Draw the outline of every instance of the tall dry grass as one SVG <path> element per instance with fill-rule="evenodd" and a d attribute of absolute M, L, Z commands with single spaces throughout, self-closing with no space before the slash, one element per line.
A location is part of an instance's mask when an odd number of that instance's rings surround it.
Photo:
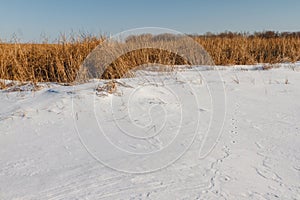
<path fill-rule="evenodd" d="M 263 37 L 250 35 L 250 36 L 241 35 L 237 35 L 233 37 L 193 37 L 197 42 L 203 46 L 212 57 L 216 65 L 243 65 L 247 64 L 268 63 L 295 62 L 300 60 L 300 36 L 286 37 L 282 36 L 276 37 Z"/>
<path fill-rule="evenodd" d="M 64 82 L 68 83 L 74 81 L 79 67 L 90 52 L 97 46 L 103 42 L 104 36 L 96 37 L 86 36 L 79 39 L 72 38 L 68 39 L 62 38 L 56 43 L 31 44 L 31 43 L 24 44 L 16 42 L 14 43 L 0 43 L 0 79 L 39 82 Z M 209 34 L 198 36 L 194 35 L 190 36 L 197 42 L 202 45 L 211 56 L 216 65 L 252 64 L 261 63 L 295 62 L 300 60 L 300 33 L 281 33 L 269 32 L 250 34 L 230 33 Z M 132 52 L 122 56 L 110 65 L 110 67 L 103 78 L 118 78 L 122 76 L 122 73 L 116 71 L 118 65 L 122 65 L 124 69 L 131 68 L 136 65 L 151 62 L 174 65 L 179 64 L 188 64 L 174 53 L 161 51 L 156 49 L 143 49 L 143 50 Z M 147 35 L 149 40 L 157 39 L 157 36 Z M 0 88 L 5 86 L 0 81 Z M 135 39 L 132 36 L 131 40 Z"/>
<path fill-rule="evenodd" d="M 76 75 L 77 70 L 89 53 L 103 41 L 103 38 L 89 37 L 84 38 L 68 40 L 60 40 L 55 44 L 38 44 L 4 43 L 0 44 L 0 79 L 16 80 L 21 81 L 44 82 L 72 82 Z"/>

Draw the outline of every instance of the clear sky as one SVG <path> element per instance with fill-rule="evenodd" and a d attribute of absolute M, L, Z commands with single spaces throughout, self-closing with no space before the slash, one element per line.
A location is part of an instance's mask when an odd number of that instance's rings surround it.
<path fill-rule="evenodd" d="M 0 38 L 3 40 L 9 40 L 14 33 L 23 41 L 39 41 L 42 35 L 52 38 L 56 38 L 62 32 L 66 33 L 82 31 L 88 32 L 96 34 L 100 33 L 113 34 L 129 29 L 140 27 L 161 27 L 173 29 L 185 33 L 197 33 L 231 31 L 247 31 L 251 32 L 256 31 L 270 30 L 281 31 L 300 31 L 300 0 L 0 0 Z"/>

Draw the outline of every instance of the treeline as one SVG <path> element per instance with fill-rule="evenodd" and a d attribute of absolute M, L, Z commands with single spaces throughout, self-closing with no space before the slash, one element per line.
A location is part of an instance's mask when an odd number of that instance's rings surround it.
<path fill-rule="evenodd" d="M 208 32 L 202 35 L 190 35 L 188 36 L 195 37 L 202 37 L 221 38 L 233 38 L 237 37 L 256 38 L 270 39 L 273 38 L 300 38 L 300 32 L 286 32 L 270 31 L 256 32 L 252 33 L 248 32 L 238 32 L 224 31 L 226 32 L 218 33 L 214 33 Z"/>

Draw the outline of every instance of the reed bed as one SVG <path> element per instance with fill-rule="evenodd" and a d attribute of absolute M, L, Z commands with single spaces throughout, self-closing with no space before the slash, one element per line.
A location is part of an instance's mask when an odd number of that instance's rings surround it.
<path fill-rule="evenodd" d="M 36 83 L 39 82 L 49 82 L 70 83 L 75 80 L 77 71 L 82 64 L 84 60 L 90 53 L 94 49 L 105 40 L 104 36 L 95 37 L 93 36 L 86 36 L 79 39 L 60 39 L 55 43 L 44 43 L 40 44 L 34 43 L 20 43 L 16 42 L 4 43 L 0 43 L 0 79 L 5 80 L 14 80 L 23 82 L 28 81 Z M 207 51 L 216 65 L 241 65 L 263 63 L 270 63 L 295 62 L 300 60 L 300 33 L 278 33 L 277 32 L 265 32 L 252 34 L 240 33 L 233 33 L 229 32 L 219 34 L 189 35 Z M 153 63 L 159 63 L 169 65 L 189 64 L 187 61 L 182 60 L 182 58 L 174 53 L 155 49 L 141 49 L 143 50 L 131 52 L 126 55 L 122 56 L 111 64 L 109 69 L 103 78 L 121 78 L 122 74 L 113 69 L 118 69 L 122 65 L 122 70 L 130 69 L 138 64 Z M 0 81 L 0 88 L 6 87 L 4 83 Z M 148 35 L 149 40 L 155 38 L 155 36 Z"/>

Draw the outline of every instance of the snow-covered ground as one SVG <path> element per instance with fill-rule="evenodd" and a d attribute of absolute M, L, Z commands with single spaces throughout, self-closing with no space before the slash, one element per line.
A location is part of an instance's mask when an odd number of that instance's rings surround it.
<path fill-rule="evenodd" d="M 0 199 L 38 199 L 203 199 L 300 199 L 300 74 L 299 65 L 294 68 L 288 66 L 264 71 L 257 67 L 238 66 L 230 69 L 206 70 L 200 67 L 173 73 L 156 75 L 149 72 L 135 78 L 118 80 L 114 94 L 106 94 L 104 90 L 106 81 L 95 81 L 74 87 L 51 84 L 44 84 L 42 89 L 35 91 L 12 92 L 0 91 Z"/>

